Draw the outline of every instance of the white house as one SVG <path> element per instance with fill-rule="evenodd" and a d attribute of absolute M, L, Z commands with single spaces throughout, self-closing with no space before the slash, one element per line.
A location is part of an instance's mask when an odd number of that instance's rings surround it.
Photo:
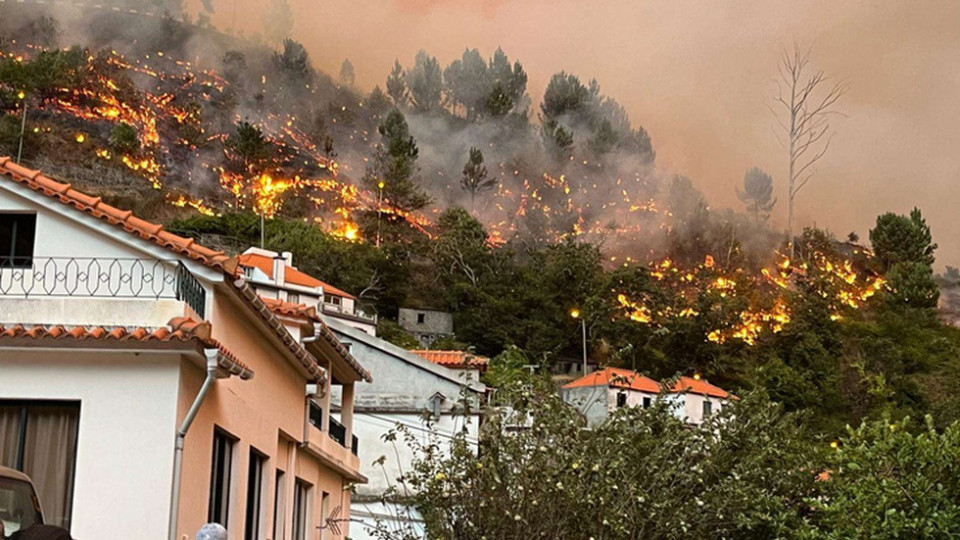
<path fill-rule="evenodd" d="M 409 469 L 414 457 L 413 452 L 400 441 L 395 444 L 383 441 L 382 436 L 400 424 L 425 441 L 432 435 L 446 440 L 465 427 L 469 436 L 475 439 L 479 431 L 480 409 L 486 390 L 468 370 L 449 369 L 350 326 L 339 320 L 325 316 L 326 321 L 342 343 L 349 347 L 352 355 L 378 375 L 373 382 L 358 388 L 354 399 L 354 431 L 359 439 L 359 456 L 362 464 L 361 471 L 368 479 L 367 483 L 356 488 L 352 501 L 351 516 L 362 523 L 350 530 L 353 539 L 373 538 L 368 529 L 380 523 L 389 528 L 396 527 L 400 521 L 417 515 L 393 504 L 383 505 L 378 500 L 403 472 Z M 387 457 L 382 467 L 375 463 L 382 455 Z M 463 410 L 464 402 L 469 404 L 470 411 Z"/>
<path fill-rule="evenodd" d="M 674 414 L 691 425 L 700 425 L 705 418 L 718 411 L 732 399 L 736 397 L 698 377 L 681 376 L 667 389 L 660 383 L 631 370 L 608 367 L 575 380 L 563 386 L 560 391 L 564 401 L 578 408 L 591 427 L 601 424 L 617 409 L 627 407 L 651 407 L 657 399 L 665 399 L 672 403 Z"/>
<path fill-rule="evenodd" d="M 293 264 L 293 255 L 289 252 L 279 253 L 263 249 L 252 247 L 239 256 L 239 263 L 246 277 L 262 297 L 275 299 L 294 304 L 302 304 L 315 308 L 319 312 L 362 330 L 371 335 L 376 335 L 377 316 L 367 314 L 358 306 L 356 297 L 299 270 Z"/>
<path fill-rule="evenodd" d="M 331 333 L 319 333 L 314 340 L 300 339 L 290 331 L 317 332 L 318 326 L 275 310 L 261 301 L 232 258 L 202 246 L 53 179 L 0 157 L 0 464 L 24 471 L 34 479 L 49 523 L 67 527 L 75 538 L 174 540 L 192 536 L 207 521 L 225 524 L 234 538 L 299 540 L 343 537 L 349 535 L 350 484 L 365 481 L 350 445 L 353 385 L 370 377 Z M 339 389 L 342 432 L 309 423 L 312 404 L 329 417 L 331 385 Z"/>

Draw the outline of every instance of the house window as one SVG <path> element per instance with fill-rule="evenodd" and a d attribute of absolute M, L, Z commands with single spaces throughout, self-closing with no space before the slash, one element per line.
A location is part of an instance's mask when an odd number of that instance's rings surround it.
<path fill-rule="evenodd" d="M 417 316 L 417 324 L 424 324 L 425 322 L 425 314 L 423 313 L 418 313 Z"/>
<path fill-rule="evenodd" d="M 310 493 L 312 486 L 299 478 L 295 482 L 295 487 L 293 505 L 293 540 L 307 540 L 307 535 L 309 519 L 308 513 Z"/>
<path fill-rule="evenodd" d="M 31 477 L 43 505 L 46 523 L 69 529 L 71 521 L 73 490 L 76 460 L 80 406 L 80 402 L 40 401 L 0 401 L 0 465 L 22 471 Z"/>
<path fill-rule="evenodd" d="M 248 469 L 248 475 L 245 524 L 245 540 L 259 540 L 261 537 L 260 533 L 261 517 L 261 504 L 263 488 L 263 473 L 266 457 L 255 449 L 251 448 Z"/>
<path fill-rule="evenodd" d="M 218 523 L 225 527 L 228 527 L 231 479 L 231 475 L 234 447 L 237 440 L 217 428 L 214 433 L 210 491 L 210 496 L 208 508 L 208 522 Z"/>
<path fill-rule="evenodd" d="M 312 400 L 309 400 L 309 423 L 318 429 L 322 430 L 323 420 L 323 409 L 319 404 Z"/>
<path fill-rule="evenodd" d="M 705 399 L 703 402 L 703 418 L 705 418 L 709 417 L 712 413 L 712 402 L 708 400 L 710 399 Z"/>
<path fill-rule="evenodd" d="M 627 396 L 626 392 L 618 392 L 617 397 L 616 404 L 617 408 L 624 408 L 627 404 Z"/>
<path fill-rule="evenodd" d="M 330 300 L 332 304 L 337 306 L 341 305 L 341 301 L 342 301 L 341 297 L 337 296 L 332 296 L 331 295 Z"/>
<path fill-rule="evenodd" d="M 285 475 L 284 471 L 277 469 L 276 474 L 275 486 L 274 515 L 273 536 L 274 540 L 285 540 L 285 533 L 283 525 L 283 517 L 285 514 L 285 490 L 284 483 Z"/>
<path fill-rule="evenodd" d="M 651 407 L 652 403 L 652 399 L 649 397 L 643 397 L 642 404 L 643 408 L 646 409 Z"/>
<path fill-rule="evenodd" d="M 332 517 L 329 513 L 330 495 L 326 492 L 322 492 L 321 507 L 321 525 L 320 536 L 321 540 L 325 540 L 330 537 L 328 524 L 326 520 Z"/>
<path fill-rule="evenodd" d="M 7 213 L 9 214 L 0 214 L 0 267 L 15 268 L 28 268 L 32 266 L 36 228 L 36 214 Z"/>
<path fill-rule="evenodd" d="M 291 303 L 295 303 L 299 304 L 300 303 L 300 299 L 299 294 L 295 293 L 288 293 L 287 297 L 287 301 Z"/>

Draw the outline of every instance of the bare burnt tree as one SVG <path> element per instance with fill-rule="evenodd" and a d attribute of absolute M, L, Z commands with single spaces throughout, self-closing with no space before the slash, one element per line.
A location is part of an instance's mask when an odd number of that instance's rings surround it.
<path fill-rule="evenodd" d="M 828 151 L 832 137 L 830 118 L 840 113 L 834 108 L 839 99 L 845 94 L 847 87 L 843 81 L 833 81 L 821 70 L 814 70 L 810 65 L 810 49 L 802 50 L 796 42 L 792 49 L 784 49 L 778 70 L 779 76 L 777 83 L 778 91 L 773 105 L 769 107 L 781 129 L 774 130 L 779 142 L 788 149 L 789 161 L 788 192 L 788 240 L 792 257 L 794 253 L 793 228 L 795 196 L 815 174 L 815 165 Z"/>

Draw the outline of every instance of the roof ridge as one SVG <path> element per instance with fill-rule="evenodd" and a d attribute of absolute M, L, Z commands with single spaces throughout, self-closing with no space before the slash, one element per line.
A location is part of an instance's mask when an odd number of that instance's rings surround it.
<path fill-rule="evenodd" d="M 73 188 L 71 183 L 61 182 L 42 174 L 40 170 L 33 170 L 13 162 L 9 156 L 1 156 L 0 161 L 0 177 L 7 177 L 17 183 L 25 186 L 33 191 L 58 200 L 62 203 L 113 225 L 118 225 L 124 230 L 143 239 L 149 240 L 160 246 L 185 256 L 207 266 L 235 276 L 237 269 L 236 259 L 229 257 L 223 250 L 215 250 L 196 244 L 195 239 L 182 237 L 165 230 L 162 224 L 158 224 L 136 217 L 132 210 L 121 209 L 103 202 L 102 197 L 95 197 Z"/>

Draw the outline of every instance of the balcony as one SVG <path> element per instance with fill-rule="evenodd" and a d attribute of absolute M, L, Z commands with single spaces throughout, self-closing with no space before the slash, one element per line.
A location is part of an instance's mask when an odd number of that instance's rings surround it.
<path fill-rule="evenodd" d="M 5 257 L 0 262 L 0 298 L 67 297 L 161 299 L 172 299 L 184 302 L 192 308 L 201 318 L 205 318 L 206 293 L 202 285 L 179 260 L 124 258 L 35 257 Z"/>
<path fill-rule="evenodd" d="M 358 451 L 358 438 L 353 434 L 350 447 L 348 447 L 346 443 L 346 429 L 343 425 L 331 416 L 328 416 L 329 424 L 328 435 L 343 448 L 350 448 L 352 454 L 356 456 Z M 311 400 L 309 411 L 309 423 L 321 431 L 323 431 L 323 419 L 324 413 L 322 408 L 316 403 Z"/>
<path fill-rule="evenodd" d="M 367 314 L 360 309 L 347 310 L 342 304 L 336 304 L 326 301 L 322 301 L 320 304 L 321 311 L 328 314 L 343 315 L 373 324 L 377 324 L 377 316 Z"/>

